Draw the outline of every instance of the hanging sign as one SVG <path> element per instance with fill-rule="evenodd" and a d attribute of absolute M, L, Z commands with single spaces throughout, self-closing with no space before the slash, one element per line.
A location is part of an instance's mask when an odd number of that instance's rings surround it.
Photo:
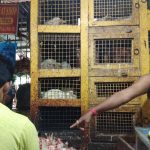
<path fill-rule="evenodd" d="M 16 4 L 0 4 L 0 34 L 15 34 L 17 33 L 18 21 L 18 5 Z"/>

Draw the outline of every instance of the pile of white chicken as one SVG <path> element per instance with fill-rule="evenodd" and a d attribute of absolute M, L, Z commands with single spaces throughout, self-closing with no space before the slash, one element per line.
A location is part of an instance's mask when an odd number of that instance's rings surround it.
<path fill-rule="evenodd" d="M 56 60 L 52 59 L 47 59 L 42 62 L 41 63 L 41 68 L 44 69 L 71 69 L 71 65 L 65 61 L 64 61 L 61 63 L 56 62 Z"/>
<path fill-rule="evenodd" d="M 60 138 L 57 138 L 53 136 L 53 134 L 46 136 L 46 138 L 42 137 L 39 138 L 40 146 L 40 150 L 77 150 L 75 148 L 71 147 L 68 146 L 68 142 L 64 143 L 63 142 Z"/>
<path fill-rule="evenodd" d="M 42 98 L 45 99 L 77 99 L 77 94 L 76 96 L 72 90 L 70 90 L 62 91 L 58 89 L 52 89 L 50 90 L 49 90 L 45 92 L 41 92 Z"/>
<path fill-rule="evenodd" d="M 65 23 L 67 22 L 62 19 L 58 17 L 56 17 L 52 18 L 52 19 L 45 22 L 44 24 L 47 25 L 60 25 L 67 24 Z"/>

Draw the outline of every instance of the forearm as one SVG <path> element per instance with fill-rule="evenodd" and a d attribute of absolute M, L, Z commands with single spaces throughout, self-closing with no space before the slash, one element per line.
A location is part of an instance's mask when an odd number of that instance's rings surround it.
<path fill-rule="evenodd" d="M 110 97 L 105 100 L 105 101 L 94 107 L 95 110 L 99 113 L 109 110 L 119 107 L 119 106 L 124 104 L 130 101 L 132 99 L 130 97 L 124 96 L 122 92 L 118 92 L 114 94 Z"/>
<path fill-rule="evenodd" d="M 108 98 L 102 103 L 101 103 L 95 107 L 93 108 L 99 113 L 115 108 L 128 102 L 138 96 L 140 96 L 144 94 L 148 91 L 149 88 L 150 90 L 150 75 L 146 75 L 142 77 L 136 82 L 131 86 L 121 91 L 114 94 Z"/>

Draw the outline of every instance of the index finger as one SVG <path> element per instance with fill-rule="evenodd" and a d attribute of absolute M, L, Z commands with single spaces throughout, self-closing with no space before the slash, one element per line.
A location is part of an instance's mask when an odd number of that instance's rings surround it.
<path fill-rule="evenodd" d="M 72 128 L 76 127 L 79 123 L 76 122 L 69 127 Z"/>

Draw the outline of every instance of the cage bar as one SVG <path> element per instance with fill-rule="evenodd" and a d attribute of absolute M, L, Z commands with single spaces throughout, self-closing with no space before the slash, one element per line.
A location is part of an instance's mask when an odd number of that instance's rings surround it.
<path fill-rule="evenodd" d="M 76 77 L 70 77 L 72 78 L 67 77 L 65 78 L 61 77 L 63 78 L 40 78 L 39 81 L 39 98 L 44 99 L 80 99 L 80 78 Z"/>
<path fill-rule="evenodd" d="M 134 131 L 134 126 L 133 119 L 134 113 L 132 112 L 105 112 L 101 114 L 96 117 L 95 126 L 95 131 L 96 133 L 113 134 L 132 134 Z"/>
<path fill-rule="evenodd" d="M 148 31 L 148 37 L 149 49 L 150 51 L 150 31 Z"/>
<path fill-rule="evenodd" d="M 39 0 L 39 14 L 38 21 L 39 19 L 39 24 L 54 25 L 80 25 L 80 0 L 43 0 Z"/>
<path fill-rule="evenodd" d="M 96 39 L 94 40 L 95 44 L 95 62 L 96 64 L 107 63 L 132 63 L 132 39 Z"/>
<path fill-rule="evenodd" d="M 95 83 L 96 89 L 96 96 L 99 97 L 108 97 L 110 96 L 116 92 L 120 91 L 132 85 L 133 82 L 97 82 Z"/>
<path fill-rule="evenodd" d="M 131 16 L 132 18 L 132 0 L 94 0 L 94 19 L 100 21 L 113 21 L 126 19 L 130 19 Z"/>
<path fill-rule="evenodd" d="M 43 33 L 39 33 L 39 49 L 40 57 L 39 61 L 40 66 L 38 66 L 42 69 L 69 69 L 80 68 L 80 34 L 57 34 Z"/>
<path fill-rule="evenodd" d="M 109 142 L 95 142 L 97 143 L 91 142 L 88 147 L 88 150 L 118 150 L 117 147 L 117 143 Z"/>
<path fill-rule="evenodd" d="M 56 131 L 65 130 L 69 130 L 70 125 L 76 120 L 80 117 L 81 113 L 81 109 L 78 107 L 48 107 L 44 106 L 46 107 L 39 107 L 39 119 L 40 117 L 39 124 L 39 130 L 42 131 L 53 131 L 58 130 Z"/>

